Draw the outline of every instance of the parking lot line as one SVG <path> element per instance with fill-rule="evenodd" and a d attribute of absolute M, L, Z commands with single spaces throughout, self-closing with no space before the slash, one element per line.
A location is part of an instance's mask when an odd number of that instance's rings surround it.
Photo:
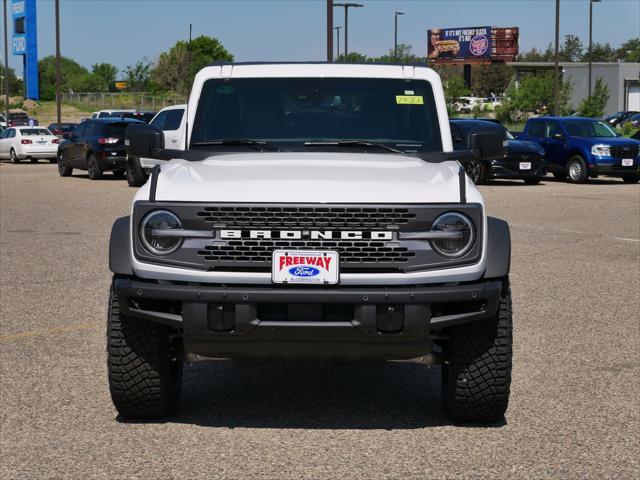
<path fill-rule="evenodd" d="M 10 342 L 23 339 L 28 338 L 52 335 L 56 334 L 67 333 L 85 330 L 97 327 L 103 324 L 105 322 L 88 322 L 86 323 L 79 323 L 50 328 L 38 329 L 10 334 L 0 334 L 0 342 Z"/>

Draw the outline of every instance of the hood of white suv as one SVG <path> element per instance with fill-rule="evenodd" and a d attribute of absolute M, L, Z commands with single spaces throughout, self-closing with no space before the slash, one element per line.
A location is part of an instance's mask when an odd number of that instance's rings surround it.
<path fill-rule="evenodd" d="M 454 203 L 460 202 L 459 166 L 457 162 L 430 163 L 414 157 L 390 154 L 383 154 L 312 152 L 285 152 L 263 153 L 253 152 L 213 156 L 201 161 L 193 162 L 177 159 L 162 164 L 162 171 L 158 176 L 156 201 L 270 203 Z M 467 181 L 467 202 L 483 203 L 481 197 L 471 182 Z M 136 194 L 136 200 L 149 199 L 150 181 Z"/>

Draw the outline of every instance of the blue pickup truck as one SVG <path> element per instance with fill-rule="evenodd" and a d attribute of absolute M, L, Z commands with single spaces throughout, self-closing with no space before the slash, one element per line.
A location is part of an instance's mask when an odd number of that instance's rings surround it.
<path fill-rule="evenodd" d="M 622 137 L 605 122 L 591 118 L 571 117 L 539 117 L 528 120 L 522 133 L 516 137 L 520 140 L 536 142 L 544 148 L 547 160 L 547 170 L 557 178 L 567 179 L 574 183 L 585 183 L 590 177 L 595 179 L 598 175 L 620 177 L 627 183 L 637 183 L 640 179 L 640 141 Z"/>

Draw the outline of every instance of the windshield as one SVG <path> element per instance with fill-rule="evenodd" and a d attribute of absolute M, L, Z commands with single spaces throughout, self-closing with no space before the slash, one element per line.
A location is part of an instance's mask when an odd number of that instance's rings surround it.
<path fill-rule="evenodd" d="M 216 79 L 205 81 L 196 114 L 190 145 L 194 148 L 199 143 L 206 148 L 213 148 L 205 143 L 227 139 L 248 139 L 266 141 L 282 150 L 303 148 L 312 149 L 319 148 L 318 143 L 352 141 L 370 142 L 409 152 L 442 150 L 438 120 L 431 84 L 423 80 L 356 78 L 252 78 L 248 79 Z M 227 142 L 216 147 L 230 146 Z"/>
<path fill-rule="evenodd" d="M 21 129 L 21 132 L 22 136 L 47 136 L 52 135 L 49 131 L 49 130 L 42 128 L 32 128 L 30 129 Z"/>
<path fill-rule="evenodd" d="M 569 135 L 577 137 L 616 137 L 617 135 L 615 131 L 608 125 L 605 122 L 599 121 L 578 120 L 580 121 L 569 121 L 565 122 L 565 126 L 569 134 Z"/>

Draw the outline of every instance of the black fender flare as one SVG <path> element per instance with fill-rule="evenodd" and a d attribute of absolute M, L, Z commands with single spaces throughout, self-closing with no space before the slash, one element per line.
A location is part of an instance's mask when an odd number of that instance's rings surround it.
<path fill-rule="evenodd" d="M 112 227 L 109 248 L 109 268 L 114 274 L 127 275 L 133 275 L 133 270 L 131 265 L 130 250 L 130 216 L 117 218 Z"/>
<path fill-rule="evenodd" d="M 510 271 L 511 255 L 511 241 L 509 225 L 506 221 L 491 217 L 487 217 L 487 252 L 486 269 L 484 275 L 484 279 L 501 278 L 507 277 Z"/>

